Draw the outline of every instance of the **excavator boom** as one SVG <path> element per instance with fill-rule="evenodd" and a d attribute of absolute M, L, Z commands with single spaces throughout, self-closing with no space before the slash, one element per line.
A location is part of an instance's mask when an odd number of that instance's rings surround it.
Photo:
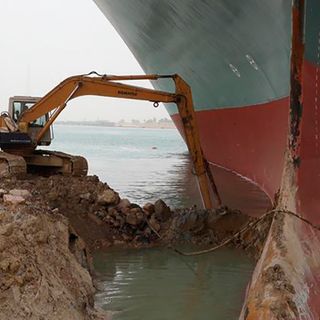
<path fill-rule="evenodd" d="M 121 83 L 113 82 L 117 77 L 114 76 L 110 77 L 106 76 L 100 77 L 78 76 L 74 76 L 68 78 L 62 82 L 47 94 L 37 103 L 31 108 L 25 111 L 21 117 L 19 122 L 31 122 L 59 107 L 62 106 L 69 101 L 74 98 L 87 95 L 104 96 L 128 99 L 145 100 L 167 103 L 168 102 L 176 102 L 176 94 L 159 91 L 136 86 L 133 86 Z M 142 78 L 141 76 L 133 77 L 135 76 L 122 76 L 118 78 L 124 80 L 149 79 L 156 79 L 155 76 L 146 77 Z M 173 75 L 174 78 L 179 76 Z"/>
<path fill-rule="evenodd" d="M 74 76 L 66 79 L 54 88 L 30 108 L 26 110 L 21 114 L 17 123 L 19 132 L 28 134 L 30 124 L 42 117 L 50 115 L 47 121 L 32 139 L 33 146 L 36 147 L 40 141 L 70 100 L 80 96 L 91 95 L 111 97 L 135 100 L 145 100 L 157 103 L 174 103 L 177 105 L 184 129 L 184 137 L 193 161 L 195 172 L 198 178 L 200 189 L 205 208 L 212 208 L 209 183 L 207 172 L 207 167 L 200 144 L 199 130 L 196 122 L 191 90 L 185 81 L 179 75 L 163 75 L 125 76 L 93 76 L 87 75 Z M 169 78 L 173 79 L 176 88 L 174 93 L 167 92 L 129 85 L 117 81 L 136 80 L 157 80 L 162 78 Z M 37 152 L 33 152 L 31 155 L 25 156 L 27 163 L 32 164 L 34 168 L 44 160 L 37 158 Z M 66 160 L 66 156 L 60 156 L 55 153 L 50 156 L 47 151 L 45 160 L 49 163 L 54 163 L 54 157 Z M 212 189 L 215 191 L 214 183 L 211 178 Z M 217 197 L 219 204 L 219 198 L 217 192 L 215 192 Z M 62 166 L 68 167 L 68 162 Z M 87 169 L 81 171 L 78 167 L 78 172 L 83 172 Z M 78 160 L 78 164 L 82 162 Z"/>

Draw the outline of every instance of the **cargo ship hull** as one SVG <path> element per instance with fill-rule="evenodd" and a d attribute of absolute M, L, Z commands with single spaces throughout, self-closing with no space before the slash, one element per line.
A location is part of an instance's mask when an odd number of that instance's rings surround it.
<path fill-rule="evenodd" d="M 318 319 L 320 315 L 320 256 L 318 252 L 320 236 L 316 225 L 320 224 L 320 170 L 319 141 L 320 73 L 320 2 L 316 0 L 295 1 L 285 0 L 271 0 L 267 1 L 249 0 L 242 1 L 226 0 L 197 1 L 193 0 L 178 1 L 170 0 L 159 1 L 147 0 L 95 0 L 98 6 L 122 37 L 146 73 L 179 73 L 191 86 L 193 94 L 202 147 L 211 169 L 223 204 L 254 216 L 260 216 L 272 208 L 277 209 L 268 238 L 248 289 L 246 301 L 241 315 L 241 319 Z M 178 129 L 182 132 L 180 119 L 174 106 L 168 106 L 167 109 Z M 160 82 L 159 89 L 170 90 L 170 86 Z M 300 35 L 300 42 L 295 40 Z"/>
<path fill-rule="evenodd" d="M 122 37 L 146 73 L 179 73 L 191 86 L 201 134 L 204 153 L 217 177 L 217 184 L 225 204 L 251 214 L 271 207 L 274 194 L 279 187 L 281 178 L 284 148 L 286 143 L 289 84 L 290 28 L 290 1 L 264 1 L 248 0 L 240 3 L 232 0 L 198 1 L 190 0 L 179 2 L 173 0 L 159 1 L 146 0 L 135 1 L 121 0 L 117 1 L 95 0 L 96 3 Z M 180 128 L 178 115 L 175 106 L 167 106 L 168 111 L 178 128 Z M 164 82 L 158 85 L 158 89 L 168 90 L 173 89 Z M 277 23 L 273 22 L 277 15 Z M 247 201 L 248 195 L 252 201 Z"/>

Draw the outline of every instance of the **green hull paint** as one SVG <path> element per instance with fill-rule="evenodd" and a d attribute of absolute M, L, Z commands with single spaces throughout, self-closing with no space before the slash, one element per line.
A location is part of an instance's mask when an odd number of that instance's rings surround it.
<path fill-rule="evenodd" d="M 311 62 L 320 66 L 320 0 L 307 0 L 306 5 L 306 14 L 307 20 L 306 18 L 305 39 L 305 56 L 307 60 Z"/>
<path fill-rule="evenodd" d="M 217 108 L 235 107 L 258 104 L 288 96 L 289 88 L 290 23 L 291 9 L 291 0 L 200 0 L 185 0 L 181 1 L 171 0 L 94 0 L 105 15 L 122 37 L 146 73 L 180 73 L 193 88 L 194 98 L 197 110 L 205 110 Z M 166 90 L 171 88 L 161 83 L 158 88 Z M 168 108 L 171 114 L 176 112 L 173 106 Z"/>

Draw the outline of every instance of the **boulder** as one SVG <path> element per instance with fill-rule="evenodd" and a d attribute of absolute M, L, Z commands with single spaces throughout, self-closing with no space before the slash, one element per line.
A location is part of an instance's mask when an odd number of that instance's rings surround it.
<path fill-rule="evenodd" d="M 149 224 L 151 227 L 153 229 L 158 232 L 160 231 L 161 227 L 154 215 L 153 214 L 150 220 L 149 219 Z"/>
<path fill-rule="evenodd" d="M 154 207 L 155 213 L 155 217 L 160 221 L 164 222 L 168 220 L 171 216 L 171 211 L 169 207 L 167 206 L 163 200 L 160 199 L 155 202 Z"/>
<path fill-rule="evenodd" d="M 31 193 L 27 190 L 23 189 L 13 189 L 9 191 L 9 194 L 15 196 L 21 197 L 25 199 L 28 199 L 32 197 Z"/>
<path fill-rule="evenodd" d="M 148 216 L 154 213 L 155 211 L 155 206 L 151 203 L 146 203 L 143 207 L 143 209 L 147 216 Z"/>
<path fill-rule="evenodd" d="M 137 217 L 135 213 L 132 213 L 131 211 L 127 214 L 126 219 L 126 223 L 127 223 L 134 226 L 138 225 L 139 222 Z"/>
<path fill-rule="evenodd" d="M 118 194 L 112 190 L 110 189 L 104 191 L 99 195 L 98 196 L 98 204 L 103 205 L 115 205 L 119 203 L 120 199 Z"/>
<path fill-rule="evenodd" d="M 138 224 L 142 223 L 145 219 L 144 215 L 142 211 L 140 211 L 136 213 L 137 221 L 138 219 Z"/>
<path fill-rule="evenodd" d="M 124 213 L 128 212 L 129 207 L 130 209 L 131 204 L 129 200 L 127 199 L 121 199 L 117 206 L 117 209 L 122 212 Z"/>
<path fill-rule="evenodd" d="M 141 212 L 141 208 L 139 207 L 135 207 L 131 209 L 130 208 L 130 213 L 132 213 L 137 214 Z"/>
<path fill-rule="evenodd" d="M 79 195 L 80 199 L 86 200 L 89 201 L 91 200 L 91 195 L 88 191 L 87 193 L 81 194 L 80 193 L 80 197 Z"/>
<path fill-rule="evenodd" d="M 25 202 L 25 198 L 24 198 L 21 196 L 9 194 L 5 194 L 4 196 L 3 194 L 3 200 L 5 204 L 16 205 L 17 205 L 21 204 Z"/>

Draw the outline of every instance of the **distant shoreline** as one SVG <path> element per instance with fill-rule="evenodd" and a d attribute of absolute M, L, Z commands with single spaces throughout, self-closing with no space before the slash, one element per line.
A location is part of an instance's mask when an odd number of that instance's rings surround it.
<path fill-rule="evenodd" d="M 176 129 L 176 128 L 173 122 L 154 122 L 132 123 L 126 123 L 128 122 L 120 123 L 115 123 L 107 121 L 59 121 L 55 123 L 58 125 L 80 126 L 90 126 L 114 128 L 134 128 L 155 129 Z"/>

